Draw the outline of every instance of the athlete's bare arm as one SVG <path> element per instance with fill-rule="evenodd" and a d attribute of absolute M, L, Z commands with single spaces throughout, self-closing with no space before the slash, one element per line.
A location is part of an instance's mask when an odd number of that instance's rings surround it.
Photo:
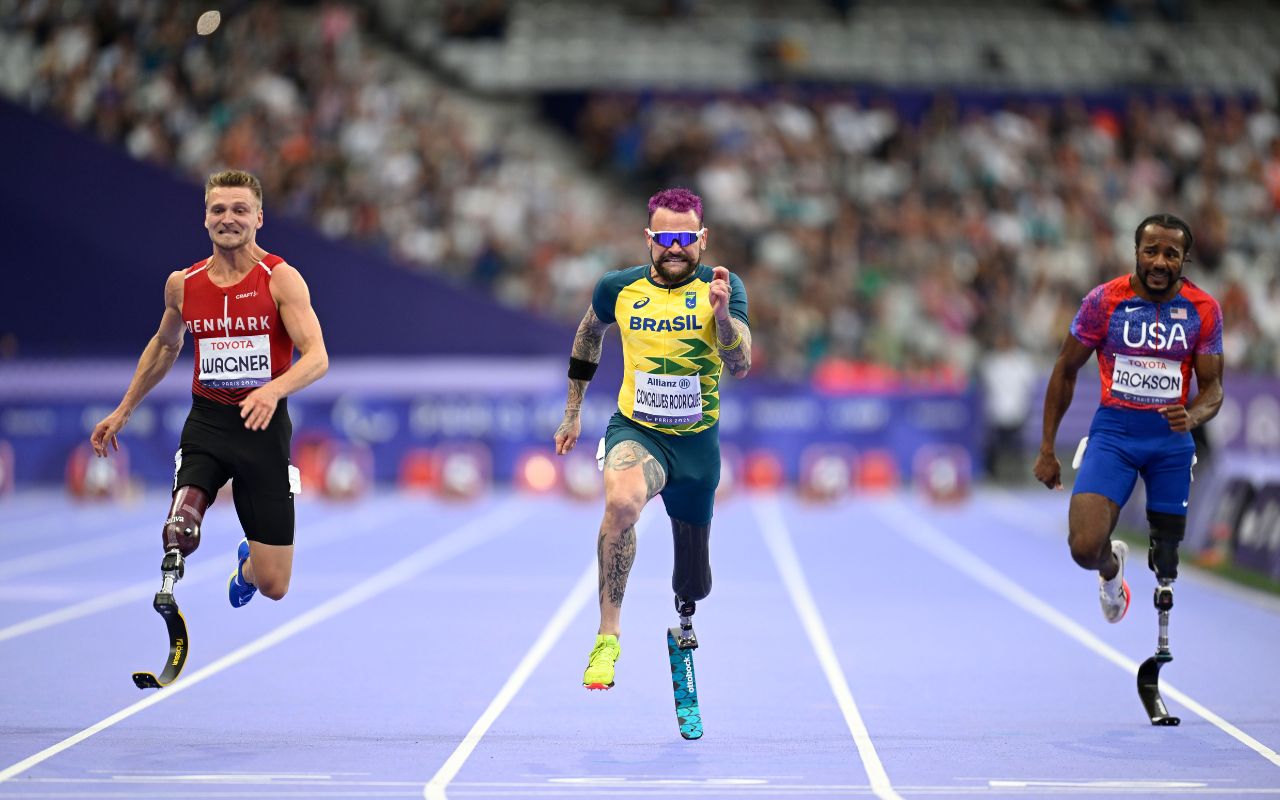
<path fill-rule="evenodd" d="M 1068 332 L 1065 338 L 1048 383 L 1044 404 L 1041 448 L 1034 469 L 1035 478 L 1052 490 L 1061 488 L 1061 467 L 1054 450 L 1057 432 L 1061 421 L 1072 401 L 1079 369 L 1087 363 L 1093 352 Z"/>
<path fill-rule="evenodd" d="M 751 351 L 752 343 L 751 332 L 747 324 L 736 318 L 731 318 L 727 327 L 717 324 L 717 333 L 718 351 L 724 365 L 732 375 L 739 378 L 747 376 L 752 364 Z M 741 336 L 741 344 L 731 349 L 725 349 L 727 345 L 731 345 Z"/>
<path fill-rule="evenodd" d="M 1196 354 L 1193 363 L 1197 381 L 1197 394 L 1186 407 L 1179 405 L 1166 406 L 1159 409 L 1174 432 L 1186 432 L 1206 422 L 1215 416 L 1220 408 L 1223 400 L 1222 376 L 1223 372 L 1223 354 Z"/>
<path fill-rule="evenodd" d="M 709 289 L 709 300 L 715 313 L 718 351 L 724 365 L 734 377 L 745 377 L 751 366 L 751 332 L 746 323 L 730 316 L 728 308 L 731 290 L 729 284 L 730 271 L 721 265 L 713 268 L 713 277 Z"/>
<path fill-rule="evenodd" d="M 293 266 L 283 263 L 273 269 L 270 290 L 279 310 L 282 323 L 300 354 L 299 359 L 283 374 L 248 394 L 239 404 L 246 428 L 253 430 L 265 429 L 273 416 L 279 400 L 296 392 L 322 377 L 328 370 L 328 358 L 319 321 L 312 307 L 308 288 L 300 273 Z"/>
<path fill-rule="evenodd" d="M 563 456 L 573 450 L 581 431 L 580 412 L 588 381 L 580 379 L 569 379 L 566 405 L 563 419 L 555 434 L 556 453 Z M 571 352 L 572 357 L 595 364 L 600 362 L 604 335 L 610 324 L 600 320 L 595 313 L 593 307 L 589 306 L 577 330 Z"/>
<path fill-rule="evenodd" d="M 185 329 L 181 311 L 184 292 L 185 272 L 177 271 L 170 275 L 165 284 L 165 308 L 158 330 L 145 347 L 129 386 L 116 409 L 96 425 L 91 435 L 91 443 L 98 457 L 108 457 L 110 449 L 119 450 L 117 435 L 126 425 L 132 413 L 150 390 L 158 384 L 173 366 L 182 348 Z"/>

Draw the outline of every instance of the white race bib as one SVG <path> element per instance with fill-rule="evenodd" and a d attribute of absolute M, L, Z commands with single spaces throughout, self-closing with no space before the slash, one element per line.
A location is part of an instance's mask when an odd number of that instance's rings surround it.
<path fill-rule="evenodd" d="M 634 420 L 665 425 L 679 425 L 698 422 L 702 419 L 702 399 L 699 375 L 659 375 L 636 370 L 635 375 L 635 397 L 632 415 Z"/>
<path fill-rule="evenodd" d="M 1136 356 L 1116 354 L 1114 363 L 1110 391 L 1113 397 L 1131 402 L 1155 405 L 1165 405 L 1181 401 L 1184 380 L 1179 361 L 1148 356 Z"/>
<path fill-rule="evenodd" d="M 202 385 L 211 388 L 234 388 L 262 386 L 271 380 L 272 373 L 269 334 L 251 336 L 208 338 L 199 341 L 199 380 Z"/>

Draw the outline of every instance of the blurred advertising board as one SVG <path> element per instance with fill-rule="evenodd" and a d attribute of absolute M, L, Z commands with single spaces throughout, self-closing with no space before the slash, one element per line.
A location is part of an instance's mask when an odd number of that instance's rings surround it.
<path fill-rule="evenodd" d="M 424 446 L 479 442 L 491 449 L 494 480 L 509 481 L 517 458 L 531 448 L 552 449 L 552 436 L 562 417 L 566 382 L 562 358 L 377 360 L 335 364 L 327 377 L 288 400 L 296 438 L 321 436 L 368 445 L 377 482 L 394 482 L 403 460 Z M 720 426 L 722 441 L 745 452 L 767 450 L 776 456 L 789 480 L 796 478 L 804 449 L 814 444 L 838 442 L 856 452 L 888 454 L 903 476 L 910 476 L 914 457 L 926 445 L 955 445 L 976 456 L 983 433 L 976 398 L 969 390 L 924 390 L 823 396 L 805 387 L 748 380 L 723 382 Z M 125 362 L 47 362 L 0 365 L 0 438 L 14 449 L 14 472 L 18 485 L 61 482 L 70 452 L 87 439 L 95 423 L 114 408 L 135 366 Z M 190 362 L 180 362 L 133 415 L 122 437 L 132 474 L 149 484 L 163 485 L 172 479 L 173 457 L 190 404 Z M 583 410 L 582 447 L 593 449 L 616 405 L 618 381 L 601 376 L 591 385 Z"/>

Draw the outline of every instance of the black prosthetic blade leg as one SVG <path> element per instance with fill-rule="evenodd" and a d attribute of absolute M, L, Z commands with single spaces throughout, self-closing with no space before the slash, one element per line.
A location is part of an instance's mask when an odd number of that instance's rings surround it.
<path fill-rule="evenodd" d="M 183 669 L 189 650 L 189 639 L 186 624 L 174 597 L 173 586 L 184 574 L 184 561 L 179 551 L 172 550 L 165 554 L 162 564 L 162 586 L 153 599 L 153 608 L 164 618 L 169 638 L 169 655 L 164 667 L 158 676 L 152 672 L 142 671 L 133 673 L 132 677 L 135 684 L 139 689 L 161 688 L 173 682 Z"/>
<path fill-rule="evenodd" d="M 1180 724 L 1180 718 L 1169 714 L 1167 707 L 1161 696 L 1159 688 L 1159 674 L 1162 666 L 1173 660 L 1168 643 L 1168 616 L 1173 603 L 1172 589 L 1168 582 L 1161 581 L 1161 585 L 1156 587 L 1154 601 L 1159 617 L 1159 634 L 1157 652 L 1140 665 L 1137 675 L 1137 687 L 1140 699 L 1147 713 L 1152 725 L 1167 726 L 1175 726 Z"/>

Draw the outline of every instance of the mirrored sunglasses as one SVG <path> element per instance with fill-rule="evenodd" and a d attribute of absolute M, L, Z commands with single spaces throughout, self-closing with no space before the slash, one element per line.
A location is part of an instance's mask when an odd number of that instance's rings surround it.
<path fill-rule="evenodd" d="M 686 231 L 653 231 L 646 228 L 645 231 L 649 238 L 661 247 L 669 248 L 678 243 L 682 247 L 687 247 L 699 240 L 706 231 L 705 227 L 696 232 Z"/>

